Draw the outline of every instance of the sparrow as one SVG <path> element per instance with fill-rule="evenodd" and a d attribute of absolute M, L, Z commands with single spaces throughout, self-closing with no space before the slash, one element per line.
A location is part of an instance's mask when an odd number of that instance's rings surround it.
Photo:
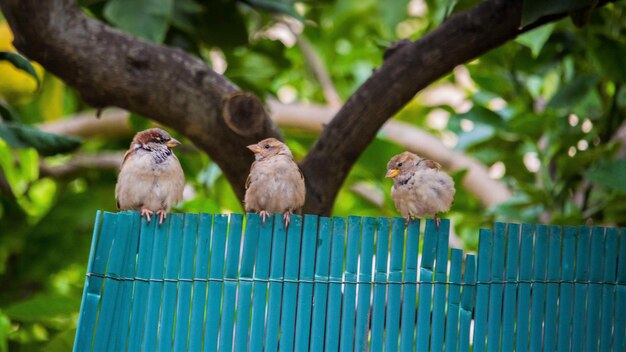
<path fill-rule="evenodd" d="M 303 174 L 293 159 L 292 153 L 286 145 L 274 138 L 269 138 L 246 147 L 255 154 L 255 160 L 252 164 L 246 183 L 245 204 L 245 211 L 250 212 L 259 212 L 263 221 L 273 213 L 283 213 L 283 218 L 287 227 L 289 223 L 291 213 L 302 207 L 305 201 L 305 186 Z"/>
<path fill-rule="evenodd" d="M 141 210 L 141 217 L 146 216 L 148 223 L 154 211 L 159 217 L 159 225 L 166 218 L 166 214 L 173 205 L 181 201 L 185 182 L 184 174 L 180 164 L 172 149 L 181 143 L 173 138 L 164 130 L 157 128 L 152 128 L 135 134 L 129 149 L 125 154 L 121 165 L 115 192 L 117 207 L 121 210 Z"/>
<path fill-rule="evenodd" d="M 387 165 L 386 178 L 393 178 L 393 185 L 391 189 L 391 196 L 397 209 L 408 222 L 416 217 L 434 216 L 438 228 L 441 220 L 435 214 L 448 211 L 453 201 L 455 191 L 454 182 L 451 177 L 441 170 L 441 165 L 434 161 L 422 158 L 410 152 L 406 151 L 391 158 Z"/>

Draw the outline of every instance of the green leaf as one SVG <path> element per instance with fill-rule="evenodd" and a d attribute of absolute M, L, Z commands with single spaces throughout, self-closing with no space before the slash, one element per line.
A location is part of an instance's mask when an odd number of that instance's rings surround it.
<path fill-rule="evenodd" d="M 455 118 L 461 119 L 465 119 L 469 120 L 473 122 L 487 125 L 499 128 L 504 128 L 505 126 L 504 122 L 501 116 L 491 110 L 484 107 L 480 105 L 475 104 L 468 112 L 457 115 Z"/>
<path fill-rule="evenodd" d="M 4 139 L 7 144 L 14 148 L 34 148 L 44 156 L 48 156 L 72 151 L 80 146 L 82 142 L 79 138 L 58 135 L 44 132 L 36 128 L 19 123 L 13 122 L 0 123 L 0 138 Z"/>
<path fill-rule="evenodd" d="M 175 0 L 172 18 L 172 26 L 173 26 L 187 33 L 193 33 L 195 30 L 193 19 L 195 15 L 202 13 L 204 9 L 201 5 L 194 0 Z"/>
<path fill-rule="evenodd" d="M 0 51 L 0 61 L 7 61 L 17 68 L 26 72 L 36 79 L 38 87 L 40 83 L 39 78 L 33 66 L 30 61 L 17 53 L 4 51 Z"/>
<path fill-rule="evenodd" d="M 618 159 L 616 160 L 607 160 L 601 161 L 593 168 L 586 173 L 586 177 L 592 182 L 596 184 L 610 188 L 615 190 L 626 191 L 626 173 L 626 159 Z"/>
<path fill-rule="evenodd" d="M 543 16 L 555 14 L 564 13 L 583 8 L 593 2 L 590 0 L 555 0 L 551 1 L 539 0 L 524 0 L 523 5 L 521 26 L 523 27 L 534 22 Z"/>
<path fill-rule="evenodd" d="M 293 2 L 289 0 L 239 0 L 242 2 L 258 10 L 262 10 L 274 13 L 283 14 L 287 15 L 302 21 L 304 20 L 296 11 L 293 5 Z"/>
<path fill-rule="evenodd" d="M 591 75 L 582 75 L 575 78 L 559 90 L 552 98 L 546 107 L 553 108 L 562 108 L 575 106 L 578 103 L 583 100 L 598 81 L 598 77 Z"/>
<path fill-rule="evenodd" d="M 51 339 L 49 343 L 45 346 L 44 350 L 51 352 L 63 352 L 72 350 L 73 345 L 76 332 L 76 329 L 70 329 L 58 333 L 55 337 Z"/>
<path fill-rule="evenodd" d="M 0 103 L 0 117 L 5 121 L 17 121 L 19 122 L 21 120 L 18 114 L 9 107 Z"/>
<path fill-rule="evenodd" d="M 171 21 L 173 15 L 174 7 L 173 0 L 110 0 L 106 5 L 104 11 L 104 17 L 110 22 L 119 28 L 129 32 L 139 37 L 158 43 L 163 42 Z"/>
<path fill-rule="evenodd" d="M 533 57 L 536 58 L 554 30 L 555 24 L 551 23 L 539 27 L 535 29 L 517 37 L 515 41 L 529 48 L 531 51 Z"/>
<path fill-rule="evenodd" d="M 591 45 L 592 49 L 587 51 L 591 57 L 595 65 L 608 77 L 615 81 L 622 83 L 626 83 L 626 67 L 623 60 L 626 55 L 626 44 L 624 41 L 620 41 L 601 35 L 595 37 Z"/>
<path fill-rule="evenodd" d="M 75 299 L 64 296 L 54 295 L 43 295 L 32 298 L 28 300 L 16 303 L 6 308 L 5 311 L 6 315 L 12 319 L 25 322 L 34 322 L 51 319 L 57 317 L 63 317 L 78 312 L 80 302 Z"/>
<path fill-rule="evenodd" d="M 7 352 L 8 350 L 8 336 L 11 329 L 11 325 L 10 320 L 3 312 L 4 311 L 0 310 L 0 352 Z"/>

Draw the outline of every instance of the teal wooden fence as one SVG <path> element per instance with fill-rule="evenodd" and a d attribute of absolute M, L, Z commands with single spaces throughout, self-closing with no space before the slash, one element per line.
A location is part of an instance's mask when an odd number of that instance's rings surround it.
<path fill-rule="evenodd" d="M 400 351 L 513 351 L 626 351 L 626 229 L 495 223 L 494 230 L 480 230 L 477 256 L 448 247 L 449 221 L 443 219 L 439 228 L 428 219 L 422 234 L 419 220 L 406 226 L 401 218 L 340 217 L 294 216 L 287 230 L 278 215 L 263 224 L 255 214 L 244 215 L 171 214 L 162 226 L 142 221 L 137 212 L 97 213 L 74 351 L 231 351 L 322 351 Z"/>

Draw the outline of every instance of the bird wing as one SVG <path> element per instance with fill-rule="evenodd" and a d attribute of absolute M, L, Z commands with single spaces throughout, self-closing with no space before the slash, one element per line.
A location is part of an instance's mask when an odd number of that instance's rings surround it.
<path fill-rule="evenodd" d="M 251 166 L 250 172 L 245 183 L 245 189 L 247 190 L 249 187 L 251 183 L 252 179 L 251 177 L 254 169 L 257 163 L 258 162 L 254 161 Z"/>
<path fill-rule="evenodd" d="M 427 159 L 423 161 L 428 168 L 439 170 L 441 169 L 441 165 L 438 163 L 432 160 Z"/>

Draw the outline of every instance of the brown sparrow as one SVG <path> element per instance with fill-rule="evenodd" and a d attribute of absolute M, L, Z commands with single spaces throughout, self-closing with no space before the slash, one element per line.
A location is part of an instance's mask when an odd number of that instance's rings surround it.
<path fill-rule="evenodd" d="M 407 222 L 415 217 L 435 216 L 438 228 L 440 220 L 436 213 L 445 212 L 449 210 L 454 198 L 455 191 L 454 182 L 449 175 L 440 170 L 441 165 L 431 160 L 424 159 L 408 151 L 392 157 L 387 166 L 387 173 L 385 177 L 393 178 L 394 184 L 391 190 L 391 196 L 397 209 L 405 218 Z"/>
<path fill-rule="evenodd" d="M 286 227 L 290 221 L 290 214 L 304 205 L 305 197 L 305 186 L 303 174 L 293 159 L 292 153 L 286 145 L 274 138 L 269 138 L 246 147 L 255 153 L 255 160 L 251 167 L 250 173 L 246 181 L 245 208 L 246 212 L 259 212 L 263 221 L 273 213 L 283 213 L 283 217 Z"/>
<path fill-rule="evenodd" d="M 181 144 L 164 130 L 157 128 L 152 128 L 136 134 L 129 149 L 124 156 L 121 166 L 115 193 L 118 208 L 122 210 L 141 210 L 141 216 L 146 216 L 148 223 L 151 215 L 155 212 L 159 217 L 159 225 L 166 216 L 166 212 L 170 210 L 173 205 L 182 200 L 183 191 L 185 180 L 183 171 L 177 158 L 171 149 Z"/>

